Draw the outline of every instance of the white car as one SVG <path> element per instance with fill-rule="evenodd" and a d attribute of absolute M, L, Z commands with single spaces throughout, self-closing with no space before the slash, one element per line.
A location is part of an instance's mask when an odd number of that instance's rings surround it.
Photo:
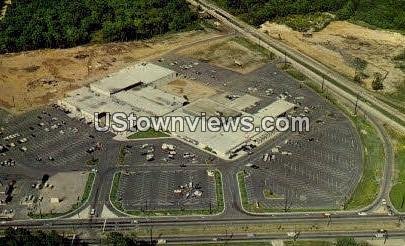
<path fill-rule="evenodd" d="M 382 205 L 387 205 L 387 203 L 386 199 L 382 199 Z"/>

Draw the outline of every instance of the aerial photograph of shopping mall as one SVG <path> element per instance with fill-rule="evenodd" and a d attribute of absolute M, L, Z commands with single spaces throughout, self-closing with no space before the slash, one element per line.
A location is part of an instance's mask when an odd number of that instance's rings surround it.
<path fill-rule="evenodd" d="M 405 246 L 405 0 L 0 0 L 0 245 L 20 246 L 99 245 L 186 245 L 217 246 L 225 245 L 318 246 Z"/>

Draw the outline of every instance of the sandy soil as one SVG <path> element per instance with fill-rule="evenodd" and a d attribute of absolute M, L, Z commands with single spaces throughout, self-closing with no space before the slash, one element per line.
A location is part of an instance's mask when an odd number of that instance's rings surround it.
<path fill-rule="evenodd" d="M 249 73 L 259 68 L 267 63 L 268 59 L 264 55 L 259 52 L 250 49 L 238 42 L 234 38 L 230 37 L 223 40 L 217 40 L 194 46 L 190 48 L 182 50 L 178 53 L 181 55 L 188 56 L 201 61 L 205 61 L 212 64 L 237 72 L 244 74 Z"/>
<path fill-rule="evenodd" d="M 217 93 L 217 91 L 216 90 L 212 88 L 190 80 L 180 79 L 171 82 L 160 87 L 160 89 L 164 91 L 181 97 L 185 95 L 189 100 L 190 101 L 194 101 L 198 99 L 208 97 Z"/>
<path fill-rule="evenodd" d="M 88 84 L 132 63 L 159 57 L 165 53 L 185 45 L 210 38 L 218 34 L 199 31 L 185 33 L 173 34 L 160 37 L 146 41 L 89 45 L 66 49 L 41 50 L 11 54 L 0 55 L 0 106 L 8 109 L 15 113 L 23 112 L 42 105 L 52 102 L 61 97 L 68 91 Z"/>
<path fill-rule="evenodd" d="M 384 91 L 389 92 L 393 92 L 400 85 L 404 83 L 405 73 L 398 68 L 395 68 L 395 63 L 391 60 L 405 48 L 405 36 L 397 33 L 386 31 L 370 29 L 342 21 L 335 21 L 319 32 L 315 32 L 312 37 L 303 37 L 302 33 L 295 31 L 283 25 L 267 22 L 261 26 L 261 30 L 278 39 L 280 34 L 282 41 L 302 52 L 310 56 L 346 76 L 353 78 L 355 73 L 355 68 L 351 65 L 351 61 L 356 57 L 360 57 L 368 62 L 368 66 L 363 72 L 370 77 L 363 79 L 364 84 L 367 88 L 371 88 L 371 83 L 374 78 L 374 73 L 378 72 L 385 76 L 384 85 Z"/>
<path fill-rule="evenodd" d="M 78 196 L 81 200 L 82 195 L 84 191 L 88 176 L 88 173 L 84 172 L 68 172 L 64 173 L 59 173 L 51 177 L 48 181 L 49 184 L 54 185 L 53 189 L 44 187 L 40 192 L 40 196 L 43 196 L 43 200 L 41 203 L 41 209 L 43 214 L 54 213 L 61 213 L 69 211 L 72 207 L 72 206 L 78 202 Z M 51 204 L 51 198 L 57 198 L 61 199 L 61 202 L 57 204 Z M 38 207 L 37 212 L 38 214 L 39 212 Z"/>

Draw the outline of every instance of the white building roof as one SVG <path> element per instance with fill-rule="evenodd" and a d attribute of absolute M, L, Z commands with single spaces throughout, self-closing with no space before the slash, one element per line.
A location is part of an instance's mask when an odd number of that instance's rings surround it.
<path fill-rule="evenodd" d="M 178 131 L 176 132 L 171 132 L 181 136 L 196 141 L 201 145 L 205 145 L 210 147 L 220 155 L 224 156 L 231 151 L 252 140 L 261 135 L 267 135 L 271 136 L 273 133 L 266 133 L 262 131 L 255 131 L 255 129 L 251 132 L 245 132 L 240 129 L 233 132 L 231 131 L 227 132 L 222 129 L 218 132 L 207 131 L 203 132 L 201 130 L 201 122 L 198 123 L 195 132 L 185 127 L 183 132 Z M 253 115 L 247 113 L 243 113 L 242 116 L 249 116 L 254 118 L 254 123 L 255 127 L 260 126 L 262 118 L 266 116 L 272 116 L 275 118 L 288 111 L 294 108 L 295 105 L 284 100 L 279 100 L 264 108 L 257 113 Z M 172 113 L 168 114 L 168 115 L 194 118 L 194 114 L 190 114 L 190 112 L 182 108 Z M 198 103 L 201 107 L 207 106 L 207 104 L 201 106 L 201 102 L 205 102 L 210 100 L 199 100 L 192 104 Z"/>
<path fill-rule="evenodd" d="M 277 117 L 283 114 L 284 113 L 289 111 L 295 107 L 295 104 L 289 102 L 284 100 L 278 100 L 260 110 L 254 115 L 261 118 L 267 116 Z"/>
<path fill-rule="evenodd" d="M 67 96 L 63 99 L 64 103 L 74 106 L 80 110 L 80 111 L 85 113 L 89 115 L 94 115 L 97 111 L 97 113 L 108 112 L 108 113 L 121 112 L 129 113 L 133 110 L 130 106 L 106 96 L 101 95 L 97 95 L 93 92 L 87 87 L 83 87 L 68 93 Z"/>
<path fill-rule="evenodd" d="M 175 72 L 169 69 L 150 63 L 141 63 L 123 69 L 104 78 L 97 82 L 91 84 L 91 86 L 107 92 L 112 93 L 111 94 L 137 84 L 140 83 L 148 84 L 155 81 L 165 77 L 171 74 L 175 74 Z"/>
<path fill-rule="evenodd" d="M 175 110 L 183 106 L 183 104 L 186 100 L 184 98 L 180 97 L 167 93 L 149 86 L 139 89 L 134 89 L 117 93 L 113 97 L 130 105 L 144 112 L 148 115 L 162 116 Z"/>
<path fill-rule="evenodd" d="M 195 131 L 188 129 L 186 124 L 183 132 L 179 131 L 171 132 L 175 134 L 198 142 L 199 144 L 208 146 L 219 154 L 223 156 L 228 152 L 233 149 L 243 144 L 250 138 L 257 134 L 256 132 L 247 133 L 240 130 L 235 132 L 231 131 L 227 132 L 221 129 L 219 132 L 206 131 L 202 132 L 201 121 L 198 121 Z M 172 113 L 167 116 L 179 116 L 184 118 L 189 116 L 191 120 L 195 117 L 184 112 L 180 109 Z"/>

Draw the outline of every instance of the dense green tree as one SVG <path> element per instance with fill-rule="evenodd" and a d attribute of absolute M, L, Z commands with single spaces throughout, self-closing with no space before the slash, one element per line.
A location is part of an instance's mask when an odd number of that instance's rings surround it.
<path fill-rule="evenodd" d="M 383 77 L 382 74 L 377 72 L 377 73 L 374 74 L 374 78 L 372 82 L 372 89 L 375 90 L 382 90 L 384 87 L 383 81 Z"/>
<path fill-rule="evenodd" d="M 150 246 L 157 245 L 157 243 L 155 240 L 149 241 L 141 240 L 137 240 L 133 238 L 129 237 L 126 236 L 121 233 L 117 232 L 112 232 L 107 235 L 106 243 L 109 245 L 116 246 Z"/>
<path fill-rule="evenodd" d="M 0 237 L 0 245 L 4 245 L 27 246 L 31 246 L 64 245 L 66 244 L 66 239 L 59 235 L 53 231 L 49 233 L 41 232 L 43 231 L 32 232 L 28 230 L 21 228 L 16 229 L 9 228 L 5 230 L 4 237 Z"/>
<path fill-rule="evenodd" d="M 346 20 L 349 19 L 356 21 L 363 21 L 377 27 L 402 30 L 405 30 L 405 0 L 294 0 L 296 1 L 288 0 L 215 0 L 216 2 L 232 11 L 235 14 L 239 15 L 251 24 L 259 25 L 268 20 L 293 14 L 306 14 L 318 12 L 332 12 L 337 14 L 338 18 Z"/>
<path fill-rule="evenodd" d="M 181 30 L 193 25 L 198 17 L 191 11 L 185 0 L 111 0 L 107 1 L 103 0 L 13 0 L 4 20 L 0 22 L 0 53 L 21 51 L 42 48 L 62 48 L 71 47 L 89 42 L 96 36 L 102 37 L 102 41 L 124 41 L 147 38 L 168 32 Z"/>

